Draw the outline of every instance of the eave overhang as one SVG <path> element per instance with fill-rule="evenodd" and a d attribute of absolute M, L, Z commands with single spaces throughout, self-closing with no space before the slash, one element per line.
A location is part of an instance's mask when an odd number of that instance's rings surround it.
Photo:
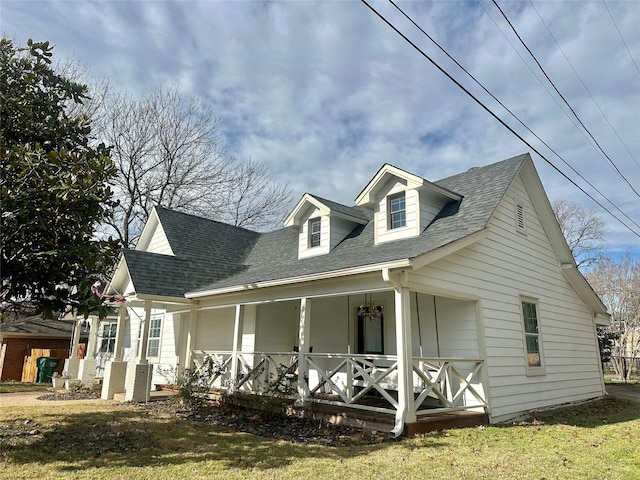
<path fill-rule="evenodd" d="M 256 289 L 290 285 L 347 276 L 380 271 L 386 268 L 391 269 L 395 268 L 410 267 L 412 262 L 408 259 L 402 259 L 393 261 L 332 271 L 273 280 L 261 281 L 253 283 L 200 291 L 188 292 L 184 295 L 188 299 L 193 299 L 216 295 L 241 292 Z"/>
<path fill-rule="evenodd" d="M 595 323 L 599 325 L 608 325 L 610 320 L 610 315 L 599 297 L 594 291 L 591 286 L 573 263 L 569 264 L 561 264 L 562 273 L 574 289 L 580 296 L 593 313 Z"/>

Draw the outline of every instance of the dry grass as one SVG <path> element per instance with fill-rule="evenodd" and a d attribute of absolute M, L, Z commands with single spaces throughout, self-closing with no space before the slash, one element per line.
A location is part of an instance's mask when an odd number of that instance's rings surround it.
<path fill-rule="evenodd" d="M 91 404 L 57 405 L 53 401 L 42 407 L 0 408 L 0 477 L 15 479 L 145 479 L 162 480 L 223 478 L 227 480 L 244 478 L 311 479 L 423 479 L 640 479 L 640 403 L 610 399 L 544 413 L 519 424 L 445 431 L 395 442 L 365 445 L 356 443 L 338 448 L 315 445 L 307 445 L 238 433 L 209 424 L 182 420 L 171 414 L 137 406 L 108 404 L 97 401 Z"/>

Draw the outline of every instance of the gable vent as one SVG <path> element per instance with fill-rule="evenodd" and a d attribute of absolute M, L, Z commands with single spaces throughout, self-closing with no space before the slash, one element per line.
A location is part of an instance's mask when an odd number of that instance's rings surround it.
<path fill-rule="evenodd" d="M 525 219 L 525 210 L 523 205 L 521 204 L 517 204 L 516 207 L 516 214 L 517 228 L 524 231 L 526 226 Z"/>

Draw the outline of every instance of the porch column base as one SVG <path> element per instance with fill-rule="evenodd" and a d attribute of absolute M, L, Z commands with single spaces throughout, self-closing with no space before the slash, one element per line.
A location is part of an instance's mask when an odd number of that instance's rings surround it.
<path fill-rule="evenodd" d="M 75 379 L 78 378 L 79 368 L 80 363 L 81 359 L 77 358 L 65 358 L 65 364 L 63 372 L 69 378 Z"/>
<path fill-rule="evenodd" d="M 153 373 L 152 365 L 147 363 L 143 364 L 131 364 L 127 369 L 125 387 L 125 401 L 140 402 L 147 402 L 150 398 L 150 389 L 152 373 Z"/>
<path fill-rule="evenodd" d="M 109 361 L 105 366 L 102 388 L 101 395 L 101 399 L 107 400 L 108 399 L 113 399 L 115 393 L 125 393 L 125 384 L 127 369 L 127 362 L 121 361 Z"/>
<path fill-rule="evenodd" d="M 92 358 L 85 358 L 80 360 L 77 378 L 82 383 L 83 387 L 88 388 L 93 388 L 94 383 L 97 364 L 96 359 Z"/>

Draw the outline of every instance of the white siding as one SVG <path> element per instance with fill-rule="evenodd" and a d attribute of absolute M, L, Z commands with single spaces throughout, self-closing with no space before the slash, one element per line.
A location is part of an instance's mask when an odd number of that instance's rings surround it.
<path fill-rule="evenodd" d="M 299 301 L 288 301 L 258 305 L 256 324 L 256 351 L 275 352 L 291 352 L 294 346 L 298 345 L 299 319 Z"/>
<path fill-rule="evenodd" d="M 413 287 L 425 291 L 451 292 L 451 294 L 481 298 L 481 312 L 484 331 L 492 421 L 507 418 L 525 410 L 601 396 L 602 390 L 599 369 L 599 356 L 591 313 L 568 283 L 560 270 L 559 263 L 538 218 L 522 181 L 518 177 L 498 208 L 491 222 L 489 236 L 477 244 L 425 267 L 412 276 Z M 521 314 L 521 295 L 538 299 L 538 318 L 545 375 L 527 377 Z M 514 199 L 524 203 L 526 215 L 526 234 L 519 233 L 516 224 Z"/>
<path fill-rule="evenodd" d="M 195 351 L 231 351 L 233 347 L 233 337 L 235 317 L 235 307 L 207 310 L 198 312 L 197 331 L 195 346 Z"/>
<path fill-rule="evenodd" d="M 136 250 L 140 250 L 149 252 L 167 255 L 173 255 L 172 250 L 162 226 L 157 220 L 154 224 L 150 223 L 148 227 L 153 224 L 153 229 L 150 235 L 144 239 L 142 239 L 136 247 Z"/>
<path fill-rule="evenodd" d="M 433 196 L 429 196 L 426 192 L 420 195 L 420 231 L 426 228 L 440 211 L 446 202 L 441 200 L 437 201 Z"/>
<path fill-rule="evenodd" d="M 350 234 L 352 230 L 356 227 L 356 224 L 352 222 L 342 218 L 331 218 L 330 225 L 330 249 L 332 249 L 342 242 L 346 236 Z"/>

